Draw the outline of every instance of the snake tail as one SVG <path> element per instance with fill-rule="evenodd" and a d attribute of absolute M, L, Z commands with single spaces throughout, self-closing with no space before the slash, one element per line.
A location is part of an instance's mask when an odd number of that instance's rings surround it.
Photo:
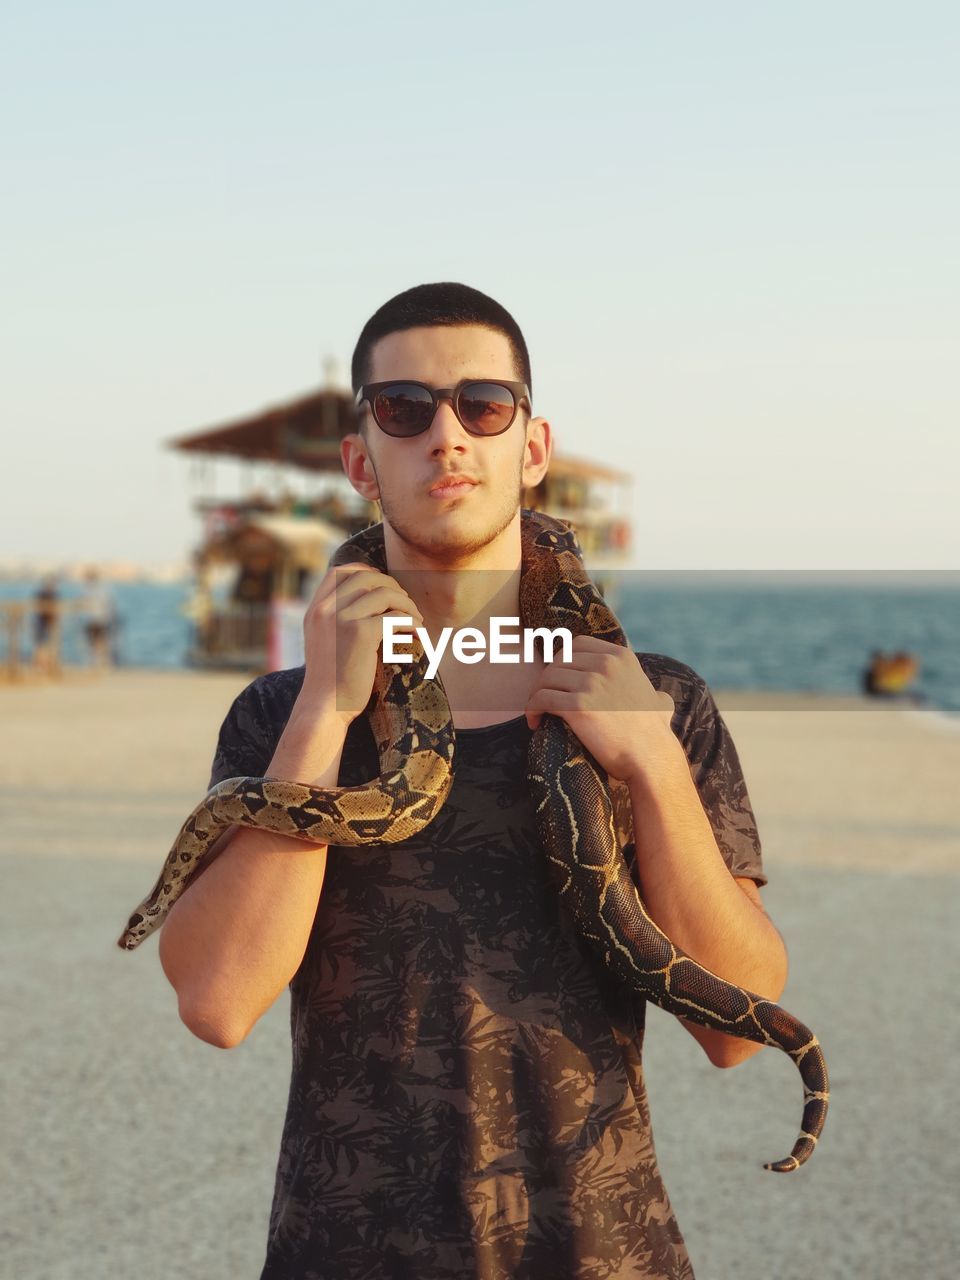
<path fill-rule="evenodd" d="M 829 1096 L 826 1063 L 818 1040 L 809 1028 L 773 1001 L 733 984 L 699 963 L 668 938 L 647 913 L 622 852 L 605 773 L 562 720 L 546 715 L 530 741 L 528 763 L 533 797 L 548 864 L 560 898 L 589 946 L 615 975 L 658 1007 L 674 1015 L 724 1033 L 781 1049 L 793 1059 L 800 1073 L 805 1097 L 800 1133 L 789 1158 L 763 1165 L 768 1170 L 785 1173 L 800 1167 L 812 1154 L 825 1121 Z"/>

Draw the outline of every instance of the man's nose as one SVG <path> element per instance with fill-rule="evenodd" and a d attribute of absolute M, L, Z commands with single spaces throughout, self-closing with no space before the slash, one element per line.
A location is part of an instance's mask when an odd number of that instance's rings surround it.
<path fill-rule="evenodd" d="M 441 397 L 429 429 L 427 442 L 430 449 L 447 448 L 466 445 L 467 435 L 453 408 L 452 397 Z"/>

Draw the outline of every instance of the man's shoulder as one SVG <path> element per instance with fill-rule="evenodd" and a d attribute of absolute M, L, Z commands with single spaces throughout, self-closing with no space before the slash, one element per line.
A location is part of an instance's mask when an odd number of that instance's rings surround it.
<path fill-rule="evenodd" d="M 240 698 L 257 706 L 260 717 L 265 724 L 285 724 L 302 687 L 305 674 L 305 663 L 300 666 L 266 672 L 256 677 L 241 691 Z"/>
<path fill-rule="evenodd" d="M 239 776 L 261 776 L 273 755 L 302 684 L 305 667 L 263 673 L 246 684 L 233 699 L 220 728 L 210 785 L 226 777 Z"/>
<path fill-rule="evenodd" d="M 669 693 L 678 709 L 681 705 L 687 710 L 691 708 L 706 687 L 706 683 L 696 670 L 687 664 L 666 654 L 634 651 L 643 670 L 654 687 Z"/>

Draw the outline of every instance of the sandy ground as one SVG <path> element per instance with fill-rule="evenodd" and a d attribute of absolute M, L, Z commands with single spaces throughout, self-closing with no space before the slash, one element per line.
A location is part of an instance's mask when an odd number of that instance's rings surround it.
<path fill-rule="evenodd" d="M 198 1041 L 180 1023 L 151 938 L 132 955 L 114 945 L 128 914 L 150 888 L 179 825 L 204 791 L 220 721 L 247 675 L 119 671 L 99 677 L 0 688 L 0 855 L 4 887 L 0 974 L 7 1031 L 3 1078 L 4 1189 L 0 1223 L 0 1275 L 26 1280 L 71 1280 L 124 1274 L 143 1279 L 258 1280 L 289 1078 L 288 996 L 282 996 L 242 1045 L 226 1053 Z M 760 1165 L 790 1151 L 801 1113 L 800 1081 L 786 1056 L 766 1050 L 733 1070 L 716 1070 L 675 1020 L 651 1008 L 645 1056 L 659 1159 L 699 1280 L 833 1280 L 954 1280 L 960 1249 L 955 1197 L 960 1180 L 955 1104 L 960 1037 L 954 987 L 960 956 L 958 905 L 960 734 L 941 716 L 852 699 L 714 693 L 739 748 L 770 875 L 764 903 L 787 941 L 792 971 L 782 1003 L 818 1032 L 828 1057 L 832 1106 L 820 1149 L 800 1172 L 779 1177 Z"/>

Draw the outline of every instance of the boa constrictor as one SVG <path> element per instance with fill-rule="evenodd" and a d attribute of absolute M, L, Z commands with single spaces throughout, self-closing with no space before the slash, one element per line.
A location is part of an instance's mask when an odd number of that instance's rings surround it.
<path fill-rule="evenodd" d="M 763 1166 L 783 1173 L 797 1168 L 811 1156 L 824 1124 L 829 1098 L 826 1064 L 816 1035 L 776 1003 L 724 980 L 675 946 L 646 913 L 623 854 L 634 837 L 627 786 L 605 773 L 560 718 L 547 714 L 530 738 L 528 776 L 550 877 L 580 932 L 616 977 L 663 1010 L 718 1031 L 781 1049 L 795 1061 L 803 1081 L 804 1101 L 801 1131 L 790 1156 Z M 184 822 L 151 893 L 132 914 L 117 945 L 131 951 L 159 926 L 218 836 L 232 824 L 262 828 L 315 843 L 352 846 L 404 840 L 420 831 L 438 814 L 452 786 L 455 736 L 450 709 L 440 679 L 426 680 L 426 654 L 415 637 L 412 664 L 379 664 L 367 712 L 378 750 L 382 776 L 376 782 L 326 790 L 280 779 L 244 777 L 225 779 L 213 787 Z M 575 533 L 568 522 L 524 509 L 522 517 L 521 626 L 561 628 L 628 646 L 626 634 L 585 570 Z M 382 526 L 376 525 L 347 540 L 331 558 L 331 565 L 361 560 L 386 573 Z"/>

